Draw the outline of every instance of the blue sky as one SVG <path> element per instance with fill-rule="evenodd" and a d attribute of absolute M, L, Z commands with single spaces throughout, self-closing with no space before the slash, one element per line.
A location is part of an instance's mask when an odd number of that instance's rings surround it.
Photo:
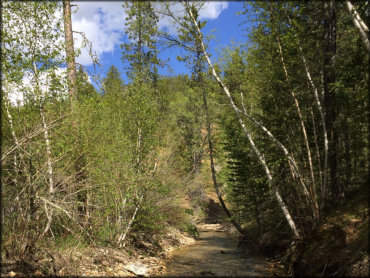
<path fill-rule="evenodd" d="M 120 45 L 126 39 L 124 35 L 124 11 L 121 6 L 123 2 L 115 1 L 95 2 L 84 1 L 82 2 L 76 2 L 78 9 L 73 15 L 72 21 L 74 30 L 85 32 L 86 37 L 92 42 L 93 49 L 98 55 L 102 65 L 101 72 L 102 76 L 105 76 L 108 69 L 111 65 L 117 67 L 122 74 L 122 78 L 127 82 L 127 76 L 121 58 L 121 50 Z M 200 15 L 201 19 L 207 20 L 207 24 L 203 31 L 205 35 L 210 34 L 211 29 L 214 36 L 208 48 L 213 60 L 217 58 L 218 51 L 223 47 L 229 46 L 232 42 L 237 43 L 243 43 L 247 40 L 245 26 L 238 25 L 246 18 L 242 15 L 237 15 L 238 12 L 243 10 L 243 2 L 223 2 L 209 1 Z M 170 59 L 168 64 L 172 70 L 171 71 L 166 67 L 159 70 L 160 74 L 165 75 L 176 75 L 180 73 L 189 73 L 184 63 L 179 62 L 176 58 L 180 51 L 178 48 L 168 48 L 159 54 L 162 59 Z M 90 71 L 95 71 L 86 50 L 82 50 L 81 56 L 77 58 L 77 62 L 85 66 Z M 172 24 L 164 19 L 159 22 L 160 29 L 165 29 L 174 31 Z M 77 47 L 81 44 L 81 40 L 76 33 L 76 45 Z"/>

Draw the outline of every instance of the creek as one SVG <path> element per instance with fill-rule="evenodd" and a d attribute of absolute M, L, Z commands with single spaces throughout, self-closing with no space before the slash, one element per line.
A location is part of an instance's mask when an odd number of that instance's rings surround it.
<path fill-rule="evenodd" d="M 167 264 L 167 271 L 165 276 L 252 276 L 273 276 L 269 269 L 269 263 L 262 257 L 252 255 L 246 250 L 239 249 L 237 240 L 224 231 L 220 231 L 209 229 L 207 230 L 200 230 L 199 239 L 192 245 L 184 247 L 173 251 L 171 258 Z"/>

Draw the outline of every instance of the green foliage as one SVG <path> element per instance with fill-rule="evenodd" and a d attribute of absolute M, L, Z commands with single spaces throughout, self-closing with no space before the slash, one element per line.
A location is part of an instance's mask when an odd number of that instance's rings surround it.
<path fill-rule="evenodd" d="M 123 80 L 121 79 L 121 75 L 117 68 L 112 65 L 109 69 L 106 77 L 103 82 L 104 92 L 106 94 L 115 94 L 120 97 L 124 97 L 123 96 L 125 89 Z"/>
<path fill-rule="evenodd" d="M 135 2 L 125 2 L 123 6 L 127 15 L 126 20 L 126 33 L 131 43 L 121 45 L 121 48 L 124 49 L 122 57 L 123 62 L 129 62 L 129 69 L 128 76 L 132 81 L 137 77 L 140 81 L 152 81 L 156 80 L 156 67 L 159 63 L 156 46 L 158 31 L 157 22 L 158 24 L 158 15 L 155 14 L 151 2 L 147 1 L 139 1 Z"/>
<path fill-rule="evenodd" d="M 87 99 L 91 98 L 95 96 L 95 98 L 97 93 L 93 85 L 89 82 L 87 73 L 81 68 L 83 67 L 79 67 L 79 68 L 77 71 L 77 83 L 76 85 L 78 89 L 78 93 L 79 99 Z"/>
<path fill-rule="evenodd" d="M 191 70 L 191 76 L 158 77 L 158 19 L 151 2 L 125 2 L 124 7 L 127 14 L 126 33 L 130 42 L 123 45 L 122 60 L 129 65 L 129 84 L 124 84 L 118 69 L 112 65 L 103 81 L 103 91 L 98 93 L 81 66 L 77 72 L 78 101 L 72 107 L 67 95 L 66 76 L 59 70 L 65 63 L 63 56 L 62 21 L 54 17 L 62 10 L 59 2 L 27 2 L 7 1 L 3 3 L 2 71 L 3 83 L 1 109 L 3 216 L 2 249 L 21 259 L 33 257 L 38 242 L 52 238 L 62 249 L 79 244 L 82 248 L 94 242 L 106 246 L 117 246 L 119 237 L 127 231 L 126 241 L 136 245 L 140 240 L 153 241 L 170 226 L 175 226 L 195 237 L 200 235 L 190 219 L 199 213 L 198 208 L 204 206 L 205 192 L 210 183 L 210 174 L 207 156 L 207 120 L 212 128 L 217 177 L 221 190 L 237 221 L 261 233 L 270 229 L 285 231 L 284 219 L 274 200 L 264 171 L 252 150 L 229 103 L 207 71 L 204 56 L 199 50 L 201 42 L 187 14 L 179 18 L 178 41 L 187 47 L 180 58 Z M 255 25 L 250 33 L 248 44 L 225 48 L 215 67 L 230 91 L 236 105 L 264 124 L 294 157 L 302 174 L 302 181 L 322 199 L 324 146 L 323 127 L 312 90 L 307 80 L 299 46 L 305 56 L 313 81 L 322 92 L 321 72 L 325 69 L 323 34 L 323 6 L 321 2 L 282 3 L 252 2 L 250 7 Z M 335 80 L 327 85 L 335 95 L 331 109 L 335 110 L 337 177 L 339 185 L 349 197 L 350 191 L 362 191 L 369 168 L 368 127 L 368 55 L 355 28 L 341 2 L 337 5 L 337 50 L 335 58 Z M 273 174 L 273 186 L 278 188 L 293 218 L 304 234 L 311 231 L 313 224 L 310 207 L 301 191 L 299 178 L 291 175 L 291 166 L 275 143 L 259 128 L 243 116 L 247 127 Z M 292 92 L 299 103 L 313 159 L 315 188 L 310 175 L 306 147 Z M 16 90 L 24 92 L 24 102 L 16 106 L 8 100 Z M 205 3 L 190 3 L 187 7 L 198 20 L 198 8 Z M 49 233 L 43 234 L 51 210 L 53 214 Z M 359 13 L 364 14 L 366 4 L 356 3 Z M 283 67 L 278 41 L 282 50 L 289 82 Z M 335 202 L 335 188 L 329 188 L 330 195 Z M 189 204 L 192 208 L 183 209 L 185 197 Z M 201 29 L 207 23 L 198 21 Z"/>
<path fill-rule="evenodd" d="M 199 239 L 199 232 L 196 227 L 192 224 L 191 223 L 187 223 L 186 225 L 185 232 L 186 232 L 191 236 L 194 238 Z"/>
<path fill-rule="evenodd" d="M 302 54 L 306 58 L 308 68 L 315 84 L 321 90 L 321 73 L 325 65 L 323 59 L 323 39 L 324 28 L 322 20 L 324 11 L 322 3 L 311 2 L 303 3 L 270 3 L 255 2 L 245 6 L 245 14 L 254 13 L 252 20 L 255 24 L 249 36 L 248 50 L 244 52 L 243 48 L 225 49 L 223 68 L 224 80 L 231 92 L 236 103 L 242 108 L 240 93 L 244 94 L 244 105 L 248 113 L 265 125 L 290 151 L 298 162 L 306 184 L 311 186 L 307 153 L 300 122 L 291 92 L 293 92 L 299 104 L 306 129 L 312 156 L 317 193 L 319 197 L 322 191 L 324 151 L 323 128 L 312 90 L 308 82 L 302 60 Z M 369 106 L 365 102 L 357 103 L 366 95 L 363 90 L 367 89 L 368 65 L 365 61 L 368 56 L 342 4 L 337 5 L 337 50 L 335 74 L 336 82 L 329 85 L 335 92 L 335 100 L 331 109 L 335 109 L 336 117 L 334 127 L 337 131 L 337 158 L 338 170 L 337 174 L 338 184 L 345 191 L 358 190 L 366 171 L 358 175 L 353 165 L 366 158 L 360 154 L 354 155 L 358 150 L 367 153 L 366 147 L 358 142 L 358 137 L 367 142 L 365 134 L 359 135 L 358 128 L 363 125 L 362 132 L 367 131 L 364 108 Z M 254 210 L 267 211 L 277 204 L 270 201 L 266 193 L 266 183 L 260 168 L 251 155 L 246 140 L 239 131 L 237 120 L 226 113 L 221 115 L 219 123 L 223 126 L 227 167 L 221 174 L 224 181 L 229 183 L 228 189 L 229 199 L 246 223 L 250 219 L 262 220 L 256 216 L 262 214 L 265 222 L 268 215 L 254 212 Z M 275 185 L 279 187 L 288 206 L 298 214 L 293 218 L 303 226 L 302 230 L 310 230 L 308 210 L 300 196 L 297 180 L 291 177 L 289 165 L 275 144 L 266 138 L 265 134 L 246 120 L 249 129 L 273 172 Z M 280 54 L 278 41 L 281 47 L 289 81 L 286 78 Z M 330 188 L 333 201 L 337 201 L 335 195 L 336 188 Z M 348 62 L 355 66 L 350 71 Z M 353 90 L 357 92 L 356 96 L 351 97 Z M 356 127 L 351 125 L 356 117 Z M 268 225 L 274 225 L 275 220 Z M 362 60 L 356 60 L 361 56 Z"/>

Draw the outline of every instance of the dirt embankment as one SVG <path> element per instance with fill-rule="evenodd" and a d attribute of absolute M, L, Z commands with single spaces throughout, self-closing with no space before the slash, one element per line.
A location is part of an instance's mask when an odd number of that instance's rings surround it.
<path fill-rule="evenodd" d="M 369 277 L 369 227 L 368 200 L 366 194 L 359 194 L 347 201 L 344 205 L 331 210 L 321 221 L 316 231 L 302 241 L 296 241 L 292 244 L 292 239 L 288 238 L 282 238 L 274 231 L 268 231 L 257 239 L 256 238 L 254 247 L 263 252 L 272 261 L 279 262 L 285 266 L 285 275 L 297 277 L 314 276 L 326 277 L 327 276 L 336 276 Z"/>
<path fill-rule="evenodd" d="M 351 202 L 351 204 L 336 212 L 324 219 L 322 224 L 312 237 L 301 243 L 291 255 L 291 272 L 298 276 L 304 276 L 303 274 L 311 276 L 315 275 L 328 276 L 353 276 L 357 277 L 361 276 L 365 277 L 369 277 L 369 221 L 367 204 L 361 202 L 357 203 Z"/>
<path fill-rule="evenodd" d="M 3 260 L 1 270 L 1 276 L 13 277 L 34 275 L 32 276 L 50 276 L 54 275 L 61 276 L 93 276 L 97 277 L 106 276 L 119 276 L 123 277 L 132 276 L 149 276 L 166 272 L 166 261 L 173 249 L 195 243 L 194 239 L 182 233 L 178 229 L 170 227 L 164 236 L 157 238 L 158 246 L 155 247 L 148 243 L 143 243 L 143 249 L 121 249 L 102 247 L 69 248 L 62 250 L 58 250 L 57 248 L 43 249 L 26 263 L 16 263 L 10 259 Z M 155 249 L 161 251 L 152 256 L 148 255 Z"/>
<path fill-rule="evenodd" d="M 60 248 L 57 243 L 51 241 L 50 245 L 46 244 L 38 249 L 33 257 L 25 259 L 20 263 L 8 256 L 3 256 L 1 268 L 1 276 L 15 277 L 28 275 L 39 276 L 49 276 L 53 275 L 64 276 L 93 276 L 97 277 L 104 276 L 138 276 L 160 275 L 166 272 L 166 264 L 173 250 L 180 247 L 193 244 L 196 241 L 191 236 L 174 227 L 169 227 L 163 236 L 154 236 L 152 243 L 141 241 L 139 247 L 127 247 L 122 249 L 106 247 L 79 246 L 79 243 L 70 245 L 74 247 L 66 247 Z M 194 223 L 202 220 L 197 219 L 193 219 Z M 210 211 L 216 213 L 211 207 Z"/>

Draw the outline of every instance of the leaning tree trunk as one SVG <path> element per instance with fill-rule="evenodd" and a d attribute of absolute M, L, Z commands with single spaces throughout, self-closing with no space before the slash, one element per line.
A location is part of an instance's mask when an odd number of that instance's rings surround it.
<path fill-rule="evenodd" d="M 355 26 L 359 31 L 361 36 L 361 38 L 368 52 L 370 52 L 369 30 L 369 29 L 356 10 L 350 1 L 346 1 L 346 5 L 350 15 L 351 19 L 353 22 Z"/>
<path fill-rule="evenodd" d="M 321 192 L 320 209 L 324 209 L 327 197 L 327 182 L 328 162 L 329 144 L 328 140 L 328 136 L 327 125 L 325 119 L 324 108 L 320 100 L 318 89 L 314 83 L 311 76 L 303 50 L 299 38 L 295 33 L 295 37 L 297 38 L 298 46 L 305 71 L 308 80 L 314 92 L 316 102 L 320 115 L 323 128 L 324 146 L 324 161 L 323 178 Z M 292 27 L 293 23 L 291 20 L 289 15 L 285 9 L 283 9 L 288 19 Z"/>
<path fill-rule="evenodd" d="M 7 92 L 3 97 L 4 104 L 6 113 L 10 126 L 11 133 L 15 144 L 18 149 L 19 147 L 19 141 L 15 133 L 15 131 L 13 123 L 13 119 L 11 114 L 9 110 L 10 103 L 8 98 L 9 90 L 8 83 L 4 81 Z M 14 162 L 14 169 L 16 173 L 18 168 L 17 160 L 17 156 L 18 155 L 14 154 L 14 159 L 13 164 Z M 23 154 L 19 153 L 20 158 L 23 159 L 22 155 Z M 14 181 L 15 179 L 15 183 L 17 183 L 17 179 L 15 175 Z"/>
<path fill-rule="evenodd" d="M 141 205 L 142 200 L 144 195 L 142 194 L 140 197 L 136 206 L 133 214 L 125 230 L 119 237 L 117 242 L 121 248 L 125 246 L 125 239 L 136 217 L 138 211 Z"/>
<path fill-rule="evenodd" d="M 193 23 L 196 28 L 197 32 L 196 36 L 197 36 L 200 42 L 201 46 L 201 50 L 206 59 L 209 66 L 214 77 L 223 90 L 223 91 L 228 98 L 232 107 L 234 110 L 241 126 L 249 141 L 251 146 L 265 170 L 267 176 L 269 181 L 270 186 L 273 190 L 273 194 L 274 193 L 288 223 L 293 233 L 296 237 L 300 237 L 299 233 L 287 207 L 281 197 L 276 186 L 273 185 L 272 176 L 265 160 L 263 156 L 255 145 L 251 135 L 244 123 L 240 115 L 240 110 L 236 106 L 227 87 L 223 83 L 216 72 L 210 60 L 205 48 L 201 32 L 199 28 L 198 24 L 193 15 L 192 9 L 188 7 L 187 11 Z"/>
<path fill-rule="evenodd" d="M 207 139 L 208 143 L 209 153 L 211 172 L 212 179 L 214 187 L 220 203 L 224 211 L 227 216 L 229 221 L 231 222 L 241 235 L 245 235 L 246 232 L 233 217 L 226 205 L 221 194 L 217 180 L 215 166 L 214 162 L 213 147 L 212 133 L 211 126 L 211 119 L 209 113 L 207 98 L 207 93 L 203 85 L 204 81 L 202 73 L 203 67 L 201 54 L 198 50 L 196 60 L 196 75 L 197 73 L 196 79 L 197 83 L 201 86 L 203 102 L 203 106 L 206 117 L 206 121 Z M 200 48 L 200 44 L 196 47 Z"/>
<path fill-rule="evenodd" d="M 213 145 L 210 119 L 208 107 L 206 92 L 204 88 L 202 88 L 203 94 L 203 100 L 204 108 L 206 115 L 206 122 L 207 136 L 209 149 L 209 153 L 211 170 L 212 178 L 214 187 L 220 203 L 224 211 L 228 218 L 240 234 L 244 235 L 247 233 L 232 216 L 231 212 L 228 209 L 223 199 L 217 182 L 216 173 L 214 165 L 213 149 Z"/>
<path fill-rule="evenodd" d="M 306 129 L 303 118 L 298 100 L 295 94 L 291 85 L 284 58 L 280 41 L 279 35 L 277 35 L 277 40 L 279 49 L 280 57 L 283 67 L 285 75 L 286 80 L 292 97 L 294 101 L 299 118 L 303 135 L 306 148 L 311 178 L 312 185 L 310 188 L 310 192 L 312 197 L 314 209 L 313 210 L 314 217 L 319 220 L 319 209 L 317 199 L 316 190 L 315 179 L 312 160 L 311 152 L 310 148 Z"/>

